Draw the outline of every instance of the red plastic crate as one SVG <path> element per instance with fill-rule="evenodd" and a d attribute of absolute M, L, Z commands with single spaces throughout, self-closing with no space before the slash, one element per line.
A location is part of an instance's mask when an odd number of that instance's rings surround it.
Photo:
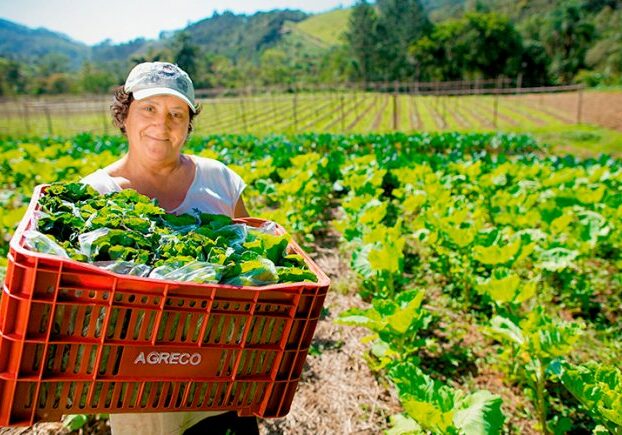
<path fill-rule="evenodd" d="M 88 264 L 30 251 L 24 248 L 23 232 L 32 227 L 34 213 L 45 186 L 37 186 L 25 217 L 11 240 L 7 272 L 0 302 L 0 426 L 31 425 L 36 422 L 57 420 L 64 414 L 182 411 L 234 410 L 242 416 L 280 417 L 288 413 L 330 282 L 327 277 L 296 243 L 291 242 L 290 249 L 304 257 L 308 266 L 318 277 L 318 283 L 279 284 L 260 287 L 237 287 L 228 285 L 184 283 L 115 274 Z M 258 226 L 266 221 L 246 217 L 236 221 Z"/>

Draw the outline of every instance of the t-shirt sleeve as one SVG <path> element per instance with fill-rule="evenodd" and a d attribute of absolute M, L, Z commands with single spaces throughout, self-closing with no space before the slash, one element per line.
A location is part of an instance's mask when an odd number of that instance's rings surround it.
<path fill-rule="evenodd" d="M 116 192 L 120 190 L 119 186 L 113 180 L 106 172 L 100 169 L 82 178 L 80 181 L 83 184 L 88 184 L 96 190 L 101 194 Z"/>

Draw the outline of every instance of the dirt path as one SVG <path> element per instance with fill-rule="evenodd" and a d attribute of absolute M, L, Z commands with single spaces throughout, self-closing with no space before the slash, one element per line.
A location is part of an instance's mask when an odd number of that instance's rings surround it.
<path fill-rule="evenodd" d="M 377 434 L 388 428 L 388 417 L 400 411 L 394 392 L 388 390 L 379 385 L 363 357 L 368 346 L 361 344 L 361 339 L 369 333 L 359 328 L 337 326 L 332 321 L 341 310 L 362 304 L 351 296 L 344 296 L 332 291 L 327 297 L 326 306 L 331 314 L 324 320 L 320 321 L 313 340 L 315 347 L 321 349 L 320 355 L 312 355 L 308 357 L 290 412 L 285 418 L 265 420 L 261 422 L 261 434 Z"/>
<path fill-rule="evenodd" d="M 327 316 L 319 321 L 314 337 L 312 346 L 321 351 L 308 356 L 290 412 L 285 418 L 261 421 L 260 429 L 261 435 L 284 434 L 377 434 L 388 428 L 388 417 L 400 411 L 395 391 L 381 386 L 369 368 L 363 356 L 369 346 L 360 342 L 369 332 L 363 329 L 337 325 L 333 322 L 340 312 L 352 307 L 362 307 L 366 305 L 353 292 L 356 279 L 347 262 L 339 254 L 339 250 L 327 239 L 328 248 L 319 247 L 315 249 L 314 259 L 322 270 L 331 278 L 331 288 L 324 303 L 328 312 Z"/>
<path fill-rule="evenodd" d="M 390 97 L 386 96 L 381 104 L 382 104 L 381 108 L 379 110 L 376 115 L 371 127 L 371 131 L 377 131 L 382 121 L 382 117 L 384 116 L 384 113 L 389 103 L 389 98 Z"/>
<path fill-rule="evenodd" d="M 583 97 L 581 115 L 582 122 L 587 123 L 594 124 L 620 131 L 622 131 L 622 91 L 613 91 L 609 92 L 595 91 L 583 91 Z M 544 106 L 557 109 L 564 113 L 566 118 L 570 119 L 574 122 L 577 118 L 578 98 L 578 94 L 574 92 L 568 93 L 537 95 L 529 95 L 522 98 L 538 107 L 540 104 Z"/>

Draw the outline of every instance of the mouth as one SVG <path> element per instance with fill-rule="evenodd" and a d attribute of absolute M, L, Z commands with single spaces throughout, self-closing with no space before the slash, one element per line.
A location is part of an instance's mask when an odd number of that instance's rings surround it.
<path fill-rule="evenodd" d="M 156 137 L 149 135 L 145 135 L 145 137 L 151 140 L 159 142 L 169 142 L 169 139 L 167 138 L 162 138 Z"/>

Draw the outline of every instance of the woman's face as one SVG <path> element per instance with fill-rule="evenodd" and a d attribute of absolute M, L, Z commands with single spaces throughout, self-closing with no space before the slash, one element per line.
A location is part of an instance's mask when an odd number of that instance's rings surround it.
<path fill-rule="evenodd" d="M 135 155 L 146 163 L 168 162 L 178 158 L 188 133 L 189 121 L 189 107 L 184 101 L 174 95 L 158 95 L 131 102 L 125 124 L 130 150 Z"/>

